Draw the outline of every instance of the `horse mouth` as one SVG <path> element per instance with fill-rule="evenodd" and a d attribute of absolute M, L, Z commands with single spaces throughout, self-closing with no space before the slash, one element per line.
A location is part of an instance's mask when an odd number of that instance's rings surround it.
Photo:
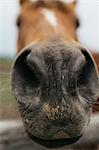
<path fill-rule="evenodd" d="M 83 136 L 81 135 L 77 137 L 65 139 L 61 139 L 49 140 L 45 140 L 38 138 L 33 135 L 30 135 L 28 132 L 29 137 L 37 143 L 39 143 L 39 144 L 48 148 L 57 148 L 72 144 L 79 140 L 80 138 L 81 137 Z"/>

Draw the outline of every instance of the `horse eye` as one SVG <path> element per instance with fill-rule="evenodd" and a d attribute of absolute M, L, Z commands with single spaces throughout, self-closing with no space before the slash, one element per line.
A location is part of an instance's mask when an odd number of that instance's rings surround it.
<path fill-rule="evenodd" d="M 75 24 L 76 30 L 80 25 L 80 23 L 78 18 L 76 18 L 76 20 Z"/>
<path fill-rule="evenodd" d="M 20 27 L 21 26 L 22 18 L 19 16 L 17 19 L 16 23 L 17 27 Z"/>

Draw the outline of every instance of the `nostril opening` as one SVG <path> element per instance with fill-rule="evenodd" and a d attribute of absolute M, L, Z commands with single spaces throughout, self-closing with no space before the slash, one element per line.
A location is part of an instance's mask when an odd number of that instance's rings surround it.
<path fill-rule="evenodd" d="M 82 54 L 83 54 L 86 60 L 86 64 L 84 66 L 82 70 L 81 74 L 80 78 L 81 76 L 81 78 L 80 82 L 79 80 L 80 84 L 84 84 L 88 85 L 92 88 L 94 89 L 98 84 L 98 79 L 97 72 L 94 60 L 93 59 L 90 54 L 89 54 L 87 50 L 82 50 Z"/>
<path fill-rule="evenodd" d="M 26 59 L 29 54 L 29 51 L 28 53 L 24 53 L 24 55 L 20 56 L 21 57 L 17 60 L 14 68 L 16 72 L 15 73 L 17 74 L 16 79 L 18 75 L 19 79 L 20 77 L 19 81 L 24 81 L 24 83 L 26 83 L 33 86 L 33 85 L 36 86 L 40 83 L 37 72 L 34 70 L 36 69 L 32 70 L 31 69 L 27 62 L 27 59 Z"/>
<path fill-rule="evenodd" d="M 35 91 L 32 91 L 40 86 L 40 79 L 37 72 L 34 71 L 28 66 L 27 61 L 26 59 L 30 52 L 31 51 L 26 51 L 22 53 L 17 59 L 13 67 L 12 72 L 12 87 L 13 93 L 14 93 L 17 98 L 18 96 L 18 98 L 22 96 L 33 95 L 33 92 Z"/>
<path fill-rule="evenodd" d="M 99 86 L 98 83 L 98 77 L 96 67 L 94 62 L 90 54 L 84 49 L 83 51 L 82 49 L 82 54 L 84 55 L 86 62 L 86 63 L 81 70 L 79 74 L 77 83 L 78 93 L 83 99 L 84 101 L 85 99 L 85 103 L 86 101 L 89 107 L 89 104 L 93 104 L 93 103 L 96 99 L 98 91 Z"/>

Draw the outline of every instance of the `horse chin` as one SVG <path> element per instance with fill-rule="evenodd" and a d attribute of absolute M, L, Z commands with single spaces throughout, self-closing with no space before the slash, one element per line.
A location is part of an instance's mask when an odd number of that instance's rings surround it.
<path fill-rule="evenodd" d="M 39 144 L 48 148 L 57 148 L 72 144 L 78 141 L 82 136 L 83 135 L 81 135 L 77 137 L 63 139 L 59 139 L 47 140 L 41 139 L 37 137 L 35 137 L 35 136 L 28 133 L 28 136 L 34 141 Z"/>

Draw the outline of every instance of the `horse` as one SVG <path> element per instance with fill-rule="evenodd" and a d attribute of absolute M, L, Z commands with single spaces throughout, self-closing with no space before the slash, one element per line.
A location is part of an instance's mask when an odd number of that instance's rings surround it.
<path fill-rule="evenodd" d="M 17 53 L 18 53 L 13 65 L 12 70 L 11 82 L 12 86 L 12 91 L 18 103 L 19 108 L 23 121 L 24 126 L 26 131 L 30 138 L 38 143 L 47 147 L 59 147 L 73 143 L 80 139 L 84 133 L 85 130 L 88 126 L 90 119 L 93 104 L 95 103 L 98 96 L 98 73 L 96 65 L 94 60 L 90 52 L 82 45 L 78 41 L 76 31 L 79 26 L 79 20 L 75 10 L 77 2 L 75 1 L 68 3 L 67 0 L 20 0 L 20 12 L 17 19 L 18 33 Z"/>
<path fill-rule="evenodd" d="M 93 52 L 93 56 L 96 62 L 98 69 L 99 71 L 99 53 L 98 52 L 95 52 L 94 54 Z"/>

